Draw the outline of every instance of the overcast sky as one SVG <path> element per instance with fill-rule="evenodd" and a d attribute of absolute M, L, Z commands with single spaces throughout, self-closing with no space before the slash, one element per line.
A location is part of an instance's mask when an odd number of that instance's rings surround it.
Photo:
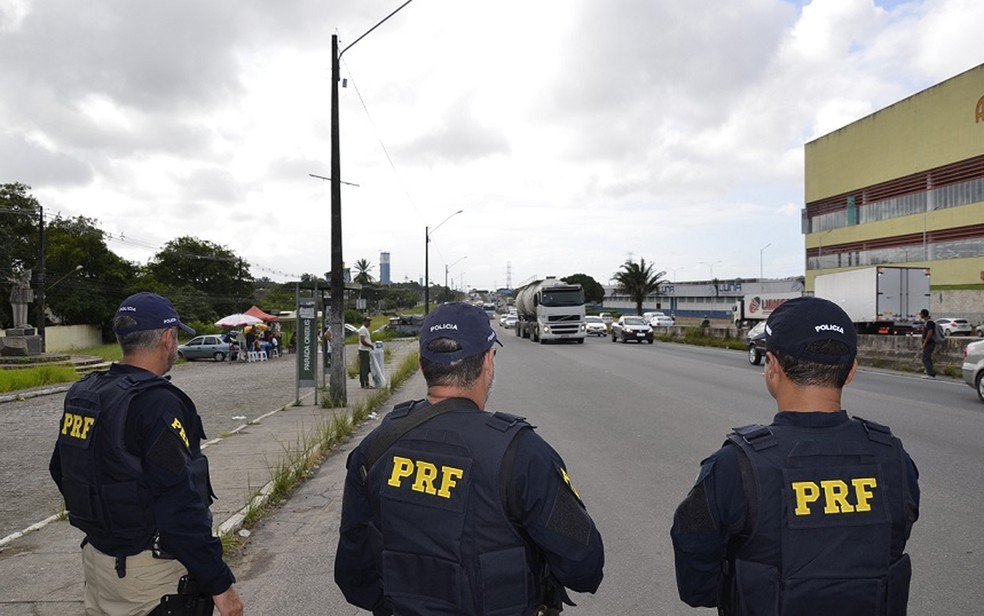
<path fill-rule="evenodd" d="M 341 71 L 349 86 L 340 90 L 342 180 L 360 185 L 342 187 L 345 262 L 369 259 L 378 278 L 379 252 L 391 252 L 393 281 L 424 278 L 424 232 L 463 209 L 432 234 L 429 276 L 443 285 L 446 265 L 456 286 L 491 288 L 535 276 L 587 273 L 604 284 L 627 258 L 644 258 L 675 280 L 743 277 L 802 275 L 803 144 L 983 62 L 981 0 L 816 0 L 807 3 L 777 0 L 495 0 L 416 0 L 344 54 Z M 307 174 L 330 175 L 330 35 L 337 33 L 344 48 L 401 4 L 403 0 L 169 0 L 0 0 L 0 182 L 24 182 L 51 214 L 91 217 L 113 237 L 110 249 L 143 264 L 168 240 L 187 234 L 226 246 L 252 263 L 252 274 L 281 281 L 330 270 L 330 189 Z"/>

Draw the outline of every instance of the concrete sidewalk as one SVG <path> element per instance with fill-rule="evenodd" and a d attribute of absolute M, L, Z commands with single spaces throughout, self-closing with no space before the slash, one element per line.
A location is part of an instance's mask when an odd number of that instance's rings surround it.
<path fill-rule="evenodd" d="M 301 406 L 294 406 L 294 399 L 284 401 L 284 406 L 273 412 L 258 416 L 250 409 L 242 409 L 249 419 L 238 431 L 219 439 L 213 439 L 206 444 L 205 452 L 209 459 L 212 484 L 218 499 L 212 506 L 216 529 L 231 533 L 239 529 L 249 501 L 269 483 L 273 473 L 291 454 L 300 450 L 311 440 L 319 426 L 331 421 L 333 414 L 348 413 L 376 391 L 359 389 L 357 378 L 347 381 L 348 408 L 342 409 L 324 409 L 313 405 L 313 391 L 308 389 Z M 82 613 L 83 588 L 79 545 L 84 535 L 64 520 L 56 520 L 4 546 L 0 551 L 0 616 L 67 616 Z M 388 378 L 417 346 L 416 340 L 387 342 L 392 357 L 384 369 Z"/>

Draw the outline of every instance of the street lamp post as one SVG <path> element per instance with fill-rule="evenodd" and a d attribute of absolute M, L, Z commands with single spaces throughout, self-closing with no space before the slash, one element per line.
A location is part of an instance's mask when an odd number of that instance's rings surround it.
<path fill-rule="evenodd" d="M 337 35 L 332 34 L 331 85 L 331 247 L 331 313 L 332 347 L 333 361 L 330 376 L 330 395 L 334 407 L 343 407 L 347 405 L 344 328 L 344 289 L 342 249 L 341 184 L 338 87 L 340 79 L 339 63 L 341 57 L 345 52 L 386 21 L 409 4 L 413 0 L 407 0 L 403 4 L 339 52 Z"/>
<path fill-rule="evenodd" d="M 710 277 L 713 282 L 714 277 L 713 270 L 713 266 L 716 264 L 722 263 L 724 261 L 718 260 L 709 263 L 707 262 L 699 262 L 700 264 L 705 265 L 709 267 Z"/>
<path fill-rule="evenodd" d="M 449 301 L 449 297 L 448 276 L 450 268 L 465 259 L 467 259 L 467 256 L 464 256 L 459 259 L 453 263 L 449 265 L 445 264 L 445 302 Z"/>
<path fill-rule="evenodd" d="M 772 245 L 769 243 L 760 249 L 760 282 L 764 277 L 763 253 L 766 249 Z"/>
<path fill-rule="evenodd" d="M 451 214 L 431 230 L 430 227 L 425 227 L 425 279 L 424 283 L 425 291 L 425 315 L 429 313 L 429 246 L 431 234 L 454 216 L 463 212 L 463 210 L 459 210 Z"/>

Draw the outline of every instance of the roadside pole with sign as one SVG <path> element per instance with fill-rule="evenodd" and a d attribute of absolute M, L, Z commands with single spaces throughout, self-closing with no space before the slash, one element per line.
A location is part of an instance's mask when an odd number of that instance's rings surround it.
<path fill-rule="evenodd" d="M 305 387 L 315 388 L 314 399 L 315 405 L 318 405 L 317 392 L 317 362 L 319 338 L 317 327 L 317 301 L 313 298 L 297 298 L 297 404 L 300 404 L 300 388 Z"/>

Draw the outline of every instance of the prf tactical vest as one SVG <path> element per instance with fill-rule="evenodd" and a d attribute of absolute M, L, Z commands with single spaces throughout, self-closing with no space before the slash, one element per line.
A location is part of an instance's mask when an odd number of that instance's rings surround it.
<path fill-rule="evenodd" d="M 408 616 L 460 615 L 515 616 L 531 613 L 539 591 L 534 571 L 536 555 L 507 517 L 500 492 L 500 468 L 509 445 L 521 430 L 532 428 L 522 418 L 502 413 L 483 413 L 472 404 L 469 410 L 443 413 L 410 430 L 389 447 L 368 472 L 367 487 L 374 514 L 369 530 L 385 593 L 397 614 Z M 379 428 L 385 430 L 389 422 L 404 419 L 419 402 L 396 406 Z"/>
<path fill-rule="evenodd" d="M 63 415 L 59 428 L 58 444 L 62 474 L 62 488 L 71 524 L 86 533 L 88 540 L 101 550 L 107 550 L 103 545 L 127 546 L 111 555 L 122 556 L 135 554 L 147 548 L 157 530 L 152 509 L 153 496 L 139 481 L 142 471 L 141 459 L 127 451 L 124 442 L 127 412 L 131 401 L 139 393 L 153 387 L 165 387 L 176 393 L 188 409 L 195 409 L 191 400 L 167 380 L 150 373 L 121 375 L 108 371 L 88 375 L 73 386 L 66 396 Z M 211 502 L 206 458 L 199 453 L 200 421 L 195 413 L 195 426 L 187 426 L 191 458 L 191 471 L 206 506 Z"/>
<path fill-rule="evenodd" d="M 733 541 L 722 587 L 721 613 L 745 616 L 894 616 L 906 614 L 911 566 L 908 555 L 902 553 L 911 521 L 903 447 L 887 427 L 857 418 L 830 428 L 755 425 L 734 429 L 727 441 L 739 447 L 750 464 L 738 453 L 748 503 L 747 538 Z"/>

